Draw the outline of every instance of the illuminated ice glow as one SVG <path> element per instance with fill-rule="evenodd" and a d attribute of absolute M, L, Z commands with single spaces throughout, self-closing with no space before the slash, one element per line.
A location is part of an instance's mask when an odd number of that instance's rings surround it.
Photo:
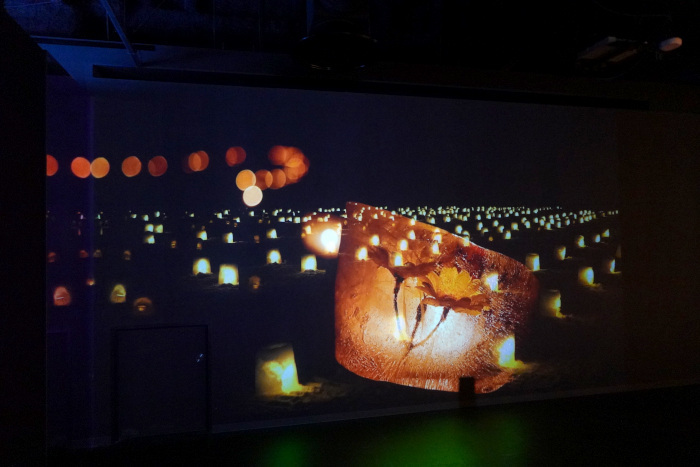
<path fill-rule="evenodd" d="M 304 392 L 308 389 L 298 382 L 297 370 L 292 346 L 288 344 L 275 344 L 259 351 L 257 357 L 255 378 L 256 386 L 256 391 L 259 396 L 268 397 L 291 395 L 298 393 Z"/>
<path fill-rule="evenodd" d="M 513 378 L 513 369 L 499 364 L 499 347 L 504 340 L 525 329 L 528 318 L 537 305 L 538 283 L 532 272 L 515 260 L 478 246 L 446 231 L 397 215 L 375 208 L 355 203 L 347 203 L 348 222 L 340 248 L 336 286 L 336 360 L 350 371 L 366 378 L 429 389 L 458 391 L 460 377 L 472 377 L 475 381 L 475 392 L 482 393 L 495 391 Z M 401 241 L 411 229 L 415 235 L 407 250 L 401 250 Z M 495 273 L 496 284 L 485 276 Z M 433 245 L 439 246 L 439 255 L 433 254 Z M 434 242 L 436 233 L 441 236 L 441 244 Z M 382 241 L 375 244 L 371 241 L 374 236 Z"/>
<path fill-rule="evenodd" d="M 232 264 L 221 264 L 219 269 L 219 273 L 218 282 L 221 285 L 225 284 L 234 285 L 239 285 L 238 271 L 237 266 Z"/>

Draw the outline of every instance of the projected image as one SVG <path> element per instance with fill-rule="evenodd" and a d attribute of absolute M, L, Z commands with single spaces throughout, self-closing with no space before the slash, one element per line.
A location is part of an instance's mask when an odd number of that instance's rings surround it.
<path fill-rule="evenodd" d="M 123 100 L 115 96 L 99 96 L 83 145 L 69 142 L 61 108 L 50 115 L 47 167 L 47 297 L 49 330 L 71 333 L 65 365 L 71 365 L 72 384 L 95 396 L 94 425 L 115 438 L 200 430 L 225 431 L 274 423 L 459 406 L 460 394 L 474 393 L 478 405 L 613 387 L 622 381 L 622 260 L 612 111 L 304 91 L 234 89 L 183 93 L 176 99 Z M 192 114 L 173 111 L 189 101 Z"/>

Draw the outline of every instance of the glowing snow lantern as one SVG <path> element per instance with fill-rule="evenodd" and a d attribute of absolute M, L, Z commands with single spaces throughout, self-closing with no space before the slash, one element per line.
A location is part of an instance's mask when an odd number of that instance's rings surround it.
<path fill-rule="evenodd" d="M 580 284 L 590 286 L 594 284 L 594 273 L 592 267 L 581 267 L 578 271 L 578 280 Z"/>
<path fill-rule="evenodd" d="M 144 226 L 144 232 L 154 232 L 154 225 L 150 223 L 149 223 Z"/>
<path fill-rule="evenodd" d="M 461 225 L 457 225 L 455 228 L 455 233 L 460 234 L 462 233 L 463 227 Z"/>
<path fill-rule="evenodd" d="M 603 272 L 607 273 L 611 273 L 611 274 L 615 272 L 615 263 L 616 263 L 614 258 L 607 258 L 603 260 L 602 264 L 602 268 Z"/>
<path fill-rule="evenodd" d="M 503 233 L 503 239 L 505 239 L 507 240 L 512 238 L 512 235 L 510 231 L 509 230 L 504 232 Z"/>
<path fill-rule="evenodd" d="M 255 377 L 256 387 L 256 392 L 259 396 L 270 397 L 288 395 L 303 391 L 304 387 L 299 383 L 292 345 L 282 343 L 269 346 L 259 351 L 257 356 Z"/>
<path fill-rule="evenodd" d="M 595 243 L 600 243 L 601 239 L 601 238 L 600 234 L 593 234 L 591 237 L 592 242 Z"/>
<path fill-rule="evenodd" d="M 558 260 L 562 261 L 566 259 L 566 247 L 560 245 L 555 248 L 555 258 Z"/>
<path fill-rule="evenodd" d="M 315 255 L 311 254 L 312 255 L 307 255 L 302 257 L 301 262 L 301 272 L 308 271 L 316 271 L 317 267 L 317 261 Z"/>
<path fill-rule="evenodd" d="M 113 288 L 110 294 L 109 299 L 110 303 L 117 304 L 126 302 L 126 290 L 123 284 L 116 284 Z"/>
<path fill-rule="evenodd" d="M 149 314 L 153 312 L 153 303 L 149 298 L 145 297 L 141 297 L 136 299 L 133 303 L 133 311 L 138 314 L 143 315 Z"/>
<path fill-rule="evenodd" d="M 575 239 L 575 245 L 579 248 L 584 248 L 585 246 L 585 240 L 583 236 L 584 235 L 578 235 Z"/>
<path fill-rule="evenodd" d="M 279 250 L 274 249 L 267 252 L 267 264 L 280 264 L 281 262 L 281 255 L 279 251 Z"/>
<path fill-rule="evenodd" d="M 158 224 L 154 226 L 156 227 L 155 228 L 153 232 L 162 234 L 164 231 L 164 229 L 163 224 Z"/>
<path fill-rule="evenodd" d="M 610 236 L 610 231 L 611 230 L 607 229 L 603 232 L 602 232 L 601 236 L 605 238 L 609 238 Z"/>
<path fill-rule="evenodd" d="M 540 259 L 538 254 L 536 253 L 529 253 L 526 257 L 526 263 L 525 263 L 527 268 L 532 271 L 539 271 L 540 269 Z"/>
<path fill-rule="evenodd" d="M 233 234 L 232 232 L 228 232 L 224 234 L 223 233 L 222 239 L 223 243 L 225 243 L 229 244 L 233 243 Z"/>
<path fill-rule="evenodd" d="M 52 297 L 54 306 L 67 306 L 71 304 L 72 298 L 70 293 L 68 289 L 64 286 L 59 286 L 54 289 Z"/>
<path fill-rule="evenodd" d="M 553 289 L 549 289 L 545 290 L 542 290 L 540 294 L 540 311 L 542 315 L 555 318 L 561 318 L 565 317 L 561 313 L 561 294 L 559 290 Z"/>
<path fill-rule="evenodd" d="M 152 234 L 148 234 L 143 237 L 143 243 L 146 244 L 155 244 L 155 236 Z"/>
<path fill-rule="evenodd" d="M 525 365 L 523 363 L 515 359 L 515 339 L 513 336 L 509 336 L 498 348 L 498 363 L 501 367 L 506 368 L 515 369 L 523 367 Z"/>
<path fill-rule="evenodd" d="M 406 239 L 402 239 L 399 243 L 399 249 L 403 251 L 407 250 L 408 248 L 408 242 Z"/>
<path fill-rule="evenodd" d="M 237 266 L 233 264 L 221 264 L 219 268 L 218 283 L 220 285 L 226 284 L 233 285 L 239 285 L 239 278 Z"/>
<path fill-rule="evenodd" d="M 206 230 L 203 227 L 198 233 L 197 231 L 196 238 L 197 238 L 201 240 L 206 241 L 208 238 Z"/>
<path fill-rule="evenodd" d="M 388 212 L 356 203 L 347 203 L 348 224 L 341 243 L 336 281 L 335 327 L 336 335 L 336 359 L 345 368 L 365 378 L 428 389 L 458 391 L 460 378 L 475 378 L 474 390 L 478 393 L 494 391 L 512 379 L 512 370 L 494 365 L 493 354 L 483 350 L 522 329 L 536 304 L 538 284 L 535 276 L 517 261 L 480 247 L 446 231 L 438 230 L 442 236 L 441 255 L 433 255 L 426 242 L 416 242 L 405 251 L 399 250 L 398 242 L 389 240 L 405 238 L 408 231 L 415 228 L 417 239 L 432 239 L 436 228 L 427 224 L 412 225 L 409 218 L 396 215 L 392 221 Z M 490 293 L 479 278 L 493 271 L 502 278 L 498 294 Z M 369 246 L 369 241 L 374 232 L 386 232 L 386 240 L 379 245 Z M 385 213 L 375 220 L 372 213 Z M 396 254 L 401 254 L 401 262 L 395 262 Z M 355 215 L 363 211 L 362 221 Z M 488 313 L 489 320 L 483 319 L 483 313 Z"/>
<path fill-rule="evenodd" d="M 277 239 L 277 233 L 275 229 L 271 229 L 266 232 L 266 238 L 271 239 Z"/>
<path fill-rule="evenodd" d="M 378 235 L 373 235 L 370 239 L 370 244 L 374 246 L 378 246 L 380 242 Z"/>
<path fill-rule="evenodd" d="M 208 258 L 197 258 L 193 263 L 193 275 L 204 274 L 211 274 L 211 270 L 210 261 Z"/>

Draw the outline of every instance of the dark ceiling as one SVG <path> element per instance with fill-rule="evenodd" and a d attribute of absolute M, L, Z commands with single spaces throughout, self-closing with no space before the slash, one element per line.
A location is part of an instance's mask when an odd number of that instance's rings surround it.
<path fill-rule="evenodd" d="M 5 10 L 33 37 L 120 42 L 119 27 L 129 43 L 182 46 L 212 49 L 284 54 L 293 54 L 304 63 L 319 64 L 326 68 L 384 63 L 422 64 L 566 76 L 592 76 L 607 79 L 700 84 L 700 1 L 609 0 L 578 0 L 555 2 L 531 2 L 452 0 L 70 0 L 5 0 Z M 680 37 L 683 45 L 672 52 L 659 50 L 659 42 L 672 37 Z M 584 51 L 609 37 L 606 45 L 595 50 L 602 56 L 585 58 Z M 113 10 L 115 21 L 110 21 L 105 9 L 106 1 Z M 300 42 L 307 35 L 313 41 Z"/>

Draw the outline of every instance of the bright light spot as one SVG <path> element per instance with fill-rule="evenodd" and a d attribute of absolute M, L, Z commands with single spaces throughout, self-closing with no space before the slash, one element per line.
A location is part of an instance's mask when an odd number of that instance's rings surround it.
<path fill-rule="evenodd" d="M 72 300 L 71 295 L 67 288 L 63 286 L 59 286 L 54 289 L 53 296 L 53 302 L 54 306 L 69 306 Z"/>
<path fill-rule="evenodd" d="M 614 273 L 615 271 L 615 259 L 613 258 L 608 258 L 603 261 L 603 268 L 604 272 L 610 273 Z"/>
<path fill-rule="evenodd" d="M 499 290 L 498 285 L 499 287 L 498 274 L 499 273 L 493 272 L 488 274 L 484 277 L 484 281 L 491 291 L 496 292 L 500 291 Z"/>
<path fill-rule="evenodd" d="M 245 161 L 246 157 L 246 151 L 242 147 L 238 146 L 239 147 L 230 147 L 226 152 L 226 162 L 229 167 L 232 167 L 236 165 L 240 164 Z"/>
<path fill-rule="evenodd" d="M 133 177 L 139 174 L 141 170 L 142 165 L 139 159 L 135 156 L 130 156 L 125 159 L 122 163 L 122 173 L 127 177 Z"/>
<path fill-rule="evenodd" d="M 73 174 L 77 177 L 82 178 L 87 178 L 90 174 L 90 162 L 86 159 L 82 157 L 75 157 L 71 163 L 71 170 Z"/>
<path fill-rule="evenodd" d="M 252 207 L 257 206 L 262 201 L 263 195 L 262 191 L 258 186 L 253 185 L 245 189 L 243 193 L 243 201 L 247 206 Z"/>
<path fill-rule="evenodd" d="M 196 238 L 205 241 L 209 238 L 208 237 L 206 230 L 202 229 L 203 230 L 198 231 L 196 235 Z"/>
<path fill-rule="evenodd" d="M 591 267 L 581 267 L 578 272 L 578 279 L 581 284 L 590 286 L 594 284 L 594 273 Z"/>
<path fill-rule="evenodd" d="M 156 226 L 155 224 L 155 228 L 154 232 L 157 233 L 163 233 L 164 231 L 164 229 L 163 224 L 157 224 Z"/>
<path fill-rule="evenodd" d="M 575 245 L 579 248 L 584 248 L 585 246 L 585 241 L 583 236 L 581 235 L 580 235 L 576 237 L 575 241 Z"/>
<path fill-rule="evenodd" d="M 440 253 L 439 244 L 437 243 L 432 243 L 431 248 L 432 253 L 434 254 L 438 254 Z"/>
<path fill-rule="evenodd" d="M 154 225 L 149 223 L 144 226 L 144 231 L 147 232 L 154 232 Z"/>
<path fill-rule="evenodd" d="M 401 253 L 400 252 L 396 252 L 393 256 L 393 265 L 396 267 L 403 266 L 403 258 Z"/>
<path fill-rule="evenodd" d="M 378 246 L 380 242 L 378 235 L 373 235 L 370 239 L 370 244 L 374 246 Z"/>
<path fill-rule="evenodd" d="M 243 191 L 250 187 L 255 185 L 257 180 L 254 172 L 250 170 L 246 169 L 239 172 L 236 177 L 235 183 L 239 190 Z"/>
<path fill-rule="evenodd" d="M 233 243 L 233 234 L 232 232 L 228 232 L 228 233 L 223 234 L 222 239 L 223 242 L 229 244 Z"/>
<path fill-rule="evenodd" d="M 211 269 L 210 262 L 208 258 L 199 258 L 194 261 L 193 266 L 193 275 L 204 274 L 211 274 Z"/>
<path fill-rule="evenodd" d="M 266 238 L 271 239 L 277 239 L 277 233 L 275 229 L 271 229 L 266 232 Z"/>
<path fill-rule="evenodd" d="M 610 237 L 610 233 L 609 229 L 607 229 L 600 235 L 605 238 L 609 238 Z"/>
<path fill-rule="evenodd" d="M 361 247 L 357 250 L 356 254 L 356 258 L 361 261 L 364 261 L 368 259 L 368 252 L 366 247 Z"/>
<path fill-rule="evenodd" d="M 230 264 L 221 264 L 219 270 L 218 282 L 221 286 L 223 284 L 238 285 L 239 283 L 238 270 L 236 265 Z"/>
<path fill-rule="evenodd" d="M 408 238 L 411 240 L 415 240 L 416 238 L 415 232 L 412 230 L 411 229 L 408 233 Z"/>
<path fill-rule="evenodd" d="M 281 262 L 281 255 L 279 251 L 275 249 L 276 250 L 270 250 L 267 255 L 267 264 L 280 264 Z"/>
<path fill-rule="evenodd" d="M 408 248 L 408 242 L 406 239 L 402 239 L 399 243 L 399 249 L 402 251 L 406 251 Z"/>
<path fill-rule="evenodd" d="M 168 165 L 167 160 L 162 156 L 154 156 L 148 163 L 147 167 L 150 174 L 154 177 L 158 177 L 163 175 L 167 171 Z"/>
<path fill-rule="evenodd" d="M 461 225 L 457 225 L 455 228 L 455 233 L 460 234 L 462 233 L 463 227 Z"/>
<path fill-rule="evenodd" d="M 287 395 L 300 392 L 304 392 L 307 388 L 299 384 L 293 350 L 290 344 L 278 344 L 261 350 L 258 354 L 256 366 L 256 392 L 262 396 L 270 396 Z"/>
<path fill-rule="evenodd" d="M 116 284 L 113 288 L 110 294 L 110 302 L 114 304 L 122 303 L 126 303 L 126 291 L 124 285 L 120 284 Z"/>
<path fill-rule="evenodd" d="M 143 243 L 146 244 L 155 244 L 155 236 L 152 234 L 148 234 L 143 237 Z"/>
<path fill-rule="evenodd" d="M 601 236 L 599 234 L 595 234 L 591 236 L 593 237 L 591 238 L 593 243 L 600 243 L 601 239 Z"/>
<path fill-rule="evenodd" d="M 325 249 L 327 253 L 336 253 L 338 250 L 340 241 L 340 237 L 337 231 L 333 229 L 327 229 L 322 232 L 321 237 L 321 242 Z"/>
<path fill-rule="evenodd" d="M 307 271 L 315 271 L 317 268 L 317 261 L 315 255 L 307 255 L 301 258 L 301 270 L 302 272 Z"/>
<path fill-rule="evenodd" d="M 540 269 L 540 259 L 538 254 L 536 253 L 529 253 L 526 257 L 526 266 L 529 270 L 534 271 L 539 271 Z"/>
<path fill-rule="evenodd" d="M 58 162 L 57 162 L 56 158 L 50 155 L 46 155 L 46 175 L 50 177 L 56 174 L 59 168 Z"/>
<path fill-rule="evenodd" d="M 104 157 L 100 157 L 93 160 L 90 166 L 90 170 L 93 177 L 99 179 L 104 177 L 108 174 L 110 169 L 110 165 L 108 161 Z"/>

